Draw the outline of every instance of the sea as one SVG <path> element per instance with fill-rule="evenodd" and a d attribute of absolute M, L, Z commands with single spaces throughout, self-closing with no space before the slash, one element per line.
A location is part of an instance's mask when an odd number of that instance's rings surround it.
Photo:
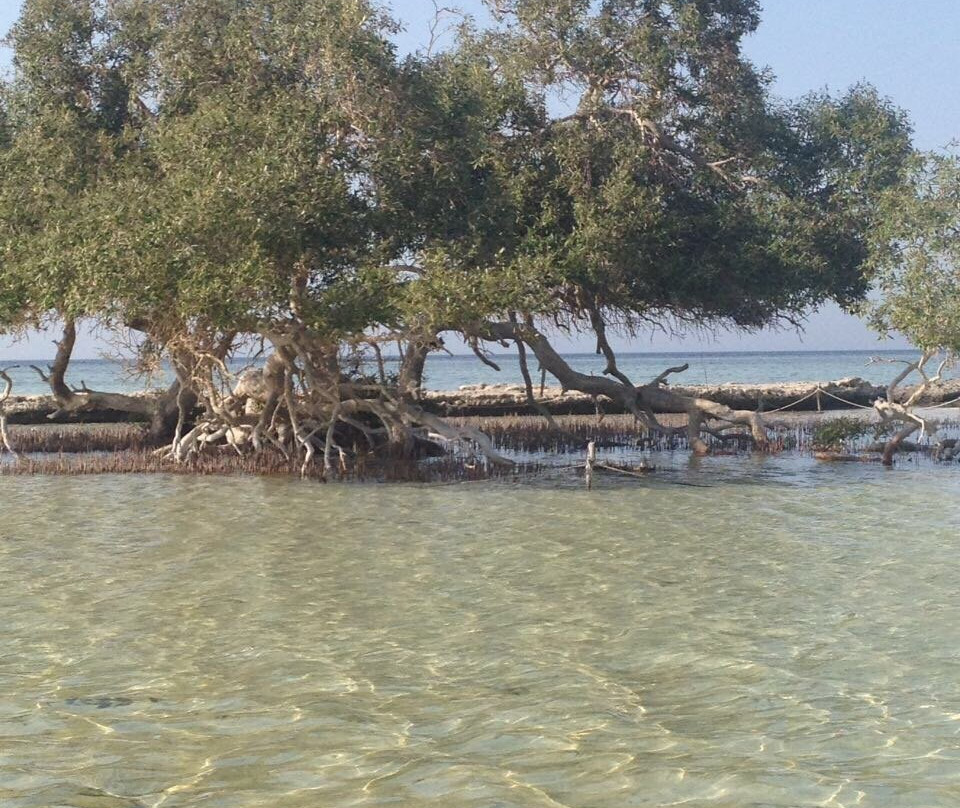
<path fill-rule="evenodd" d="M 612 459 L 652 463 L 657 473 L 640 477 L 602 476 L 587 491 L 576 451 L 539 475 L 455 484 L 320 484 L 288 478 L 163 475 L 0 476 L 0 806 L 116 808 L 414 806 L 418 808 L 714 806 L 956 808 L 960 799 L 960 605 L 954 568 L 960 543 L 960 467 L 910 455 L 889 470 L 876 463 L 822 463 L 804 452 L 699 457 L 630 446 Z M 883 382 L 896 370 L 892 363 L 869 364 L 869 353 L 626 354 L 622 368 L 638 381 L 689 360 L 686 382 L 827 380 L 856 375 Z M 500 375 L 469 357 L 438 357 L 427 365 L 431 387 L 519 379 L 515 358 L 500 356 Z M 136 388 L 117 363 L 79 360 L 71 368 L 73 382 L 109 389 Z M 18 369 L 19 392 L 43 391 L 34 372 Z M 567 359 L 586 373 L 603 370 L 596 356 L 573 355 Z"/>
<path fill-rule="evenodd" d="M 323 485 L 293 479 L 126 475 L 0 478 L 0 804 L 7 808 L 193 808 L 304 808 L 362 806 L 373 808 L 627 808 L 631 806 L 956 808 L 960 799 L 960 605 L 954 573 L 960 534 L 958 467 L 911 461 L 891 470 L 869 463 L 823 463 L 798 455 L 694 458 L 652 457 L 659 471 L 649 479 L 601 478 L 590 492 L 573 469 L 545 479 L 441 485 Z"/>
<path fill-rule="evenodd" d="M 888 383 L 903 366 L 903 361 L 912 361 L 918 356 L 914 350 L 872 351 L 832 351 L 752 352 L 652 352 L 619 354 L 619 368 L 638 384 L 657 377 L 665 368 L 688 364 L 690 368 L 669 378 L 674 384 L 707 385 L 730 383 L 826 382 L 851 377 L 858 377 L 879 384 Z M 427 360 L 424 385 L 430 390 L 454 390 L 466 385 L 523 383 L 516 354 L 491 355 L 490 359 L 500 367 L 499 371 L 482 363 L 473 355 L 434 354 Z M 168 385 L 172 378 L 169 368 L 150 378 L 134 375 L 128 366 L 116 360 L 97 359 L 72 361 L 68 379 L 74 386 L 84 383 L 93 389 L 127 392 Z M 15 382 L 14 395 L 34 395 L 49 392 L 47 387 L 29 365 L 45 366 L 44 360 L 4 360 L 0 356 L 0 367 L 11 364 L 18 366 L 10 372 Z M 601 374 L 605 366 L 603 359 L 595 354 L 575 353 L 564 356 L 575 370 L 588 374 Z M 258 362 L 237 360 L 231 369 L 237 372 Z M 530 364 L 535 383 L 540 383 L 538 366 L 534 358 Z M 388 370 L 396 365 L 396 358 L 387 360 Z M 554 383 L 548 375 L 546 384 Z"/>

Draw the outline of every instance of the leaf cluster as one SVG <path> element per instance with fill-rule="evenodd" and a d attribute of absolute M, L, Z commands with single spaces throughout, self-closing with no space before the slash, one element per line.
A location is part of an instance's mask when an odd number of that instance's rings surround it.
<path fill-rule="evenodd" d="M 905 117 L 866 85 L 837 98 L 817 94 L 790 104 L 771 97 L 770 76 L 742 56 L 740 43 L 760 22 L 756 0 L 503 0 L 495 5 L 498 22 L 485 31 L 465 24 L 453 48 L 400 58 L 390 40 L 397 26 L 370 0 L 28 0 L 11 35 L 16 67 L 0 103 L 0 327 L 15 328 L 57 317 L 89 317 L 116 328 L 138 323 L 156 343 L 193 329 L 261 335 L 306 330 L 334 342 L 384 330 L 405 334 L 468 329 L 481 320 L 519 315 L 583 328 L 594 314 L 623 327 L 666 322 L 753 328 L 798 318 L 827 299 L 856 305 L 880 263 L 880 228 L 878 216 L 910 171 L 910 129 Z"/>

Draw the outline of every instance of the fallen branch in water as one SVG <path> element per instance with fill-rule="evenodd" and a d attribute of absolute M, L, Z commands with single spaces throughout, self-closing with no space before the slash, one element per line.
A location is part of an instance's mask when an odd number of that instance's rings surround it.
<path fill-rule="evenodd" d="M 948 355 L 941 361 L 934 376 L 929 376 L 926 371 L 926 366 L 938 352 L 926 349 L 916 361 L 875 358 L 871 362 L 902 363 L 906 366 L 888 386 L 886 397 L 877 399 L 874 403 L 874 407 L 879 415 L 882 425 L 893 427 L 899 425 L 900 427 L 892 437 L 886 441 L 882 454 L 882 461 L 885 466 L 893 465 L 893 457 L 907 438 L 919 430 L 921 439 L 924 435 L 933 435 L 937 430 L 937 425 L 920 416 L 914 409 L 930 387 L 937 385 L 941 382 L 945 369 L 951 364 L 953 357 Z M 901 402 L 897 400 L 900 386 L 912 373 L 917 373 L 923 381 Z"/>

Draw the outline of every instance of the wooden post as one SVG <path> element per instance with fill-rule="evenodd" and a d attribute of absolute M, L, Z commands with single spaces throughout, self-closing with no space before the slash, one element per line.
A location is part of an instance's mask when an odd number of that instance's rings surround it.
<path fill-rule="evenodd" d="M 817 410 L 818 413 L 822 413 L 822 409 L 821 390 L 818 384 L 816 392 L 816 396 Z"/>
<path fill-rule="evenodd" d="M 589 441 L 587 449 L 587 458 L 585 468 L 585 479 L 588 491 L 592 489 L 594 466 L 596 462 L 596 445 L 594 441 Z"/>

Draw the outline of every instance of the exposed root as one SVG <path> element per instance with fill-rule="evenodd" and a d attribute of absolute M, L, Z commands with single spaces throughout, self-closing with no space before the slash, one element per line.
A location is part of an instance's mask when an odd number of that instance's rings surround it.
<path fill-rule="evenodd" d="M 49 384 L 60 406 L 57 415 L 91 407 L 137 412 L 156 422 L 159 407 L 165 417 L 173 414 L 167 446 L 156 452 L 157 460 L 185 464 L 197 463 L 215 447 L 244 459 L 266 452 L 296 466 L 301 477 L 321 476 L 346 475 L 365 456 L 387 456 L 408 459 L 440 453 L 444 447 L 467 445 L 467 454 L 481 456 L 492 465 L 507 468 L 514 464 L 481 429 L 453 423 L 425 410 L 420 404 L 419 388 L 426 354 L 443 346 L 436 333 L 425 327 L 407 338 L 401 349 L 401 369 L 395 380 L 388 376 L 378 347 L 376 374 L 365 374 L 362 353 L 387 336 L 359 335 L 355 341 L 314 333 L 302 325 L 287 325 L 282 331 L 261 334 L 261 351 L 268 342 L 274 349 L 263 366 L 234 375 L 224 362 L 236 335 L 198 331 L 164 343 L 178 380 L 161 402 L 67 386 L 65 377 L 76 336 L 74 323 L 67 321 L 50 373 L 35 369 Z M 482 323 L 464 333 L 479 357 L 492 364 L 480 343 L 484 341 L 517 347 L 528 405 L 555 430 L 556 420 L 535 398 L 527 351 L 537 358 L 542 373 L 554 375 L 565 390 L 577 390 L 594 398 L 599 414 L 607 400 L 622 406 L 644 432 L 670 436 L 685 434 L 690 449 L 700 455 L 712 451 L 709 437 L 737 427 L 748 427 L 754 448 L 769 450 L 771 446 L 762 417 L 757 413 L 732 409 L 711 400 L 677 394 L 668 385 L 669 377 L 688 366 L 670 367 L 648 382 L 637 386 L 619 367 L 608 339 L 600 303 L 584 296 L 579 305 L 597 336 L 597 350 L 607 359 L 603 377 L 576 372 L 556 351 L 531 318 L 510 314 L 508 322 Z M 657 412 L 683 412 L 687 423 L 681 427 L 664 425 L 656 416 Z"/>
<path fill-rule="evenodd" d="M 180 463 L 195 462 L 209 446 L 230 447 L 240 456 L 275 450 L 287 461 L 297 463 L 301 478 L 315 476 L 314 466 L 322 457 L 322 479 L 335 474 L 345 475 L 359 453 L 382 454 L 411 459 L 424 452 L 435 454 L 430 438 L 446 444 L 468 441 L 493 464 L 508 467 L 513 463 L 499 453 L 486 435 L 475 429 L 454 427 L 424 410 L 411 397 L 378 382 L 380 378 L 356 380 L 340 371 L 339 358 L 321 354 L 321 345 L 313 344 L 305 333 L 274 337 L 275 352 L 261 369 L 247 370 L 227 387 L 212 383 L 211 372 L 226 375 L 225 367 L 195 362 L 189 384 L 199 392 L 204 413 L 190 429 L 178 429 L 174 442 L 158 455 Z M 407 351 L 418 367 L 421 353 L 435 344 L 425 340 Z M 182 412 L 178 425 L 187 420 Z"/>
<path fill-rule="evenodd" d="M 4 388 L 2 393 L 0 393 L 0 454 L 6 451 L 16 458 L 20 458 L 18 452 L 13 448 L 7 427 L 7 418 L 5 410 L 6 403 L 12 394 L 13 384 L 12 377 L 9 375 L 9 371 L 15 369 L 16 366 L 0 369 L 0 379 L 4 384 Z"/>

